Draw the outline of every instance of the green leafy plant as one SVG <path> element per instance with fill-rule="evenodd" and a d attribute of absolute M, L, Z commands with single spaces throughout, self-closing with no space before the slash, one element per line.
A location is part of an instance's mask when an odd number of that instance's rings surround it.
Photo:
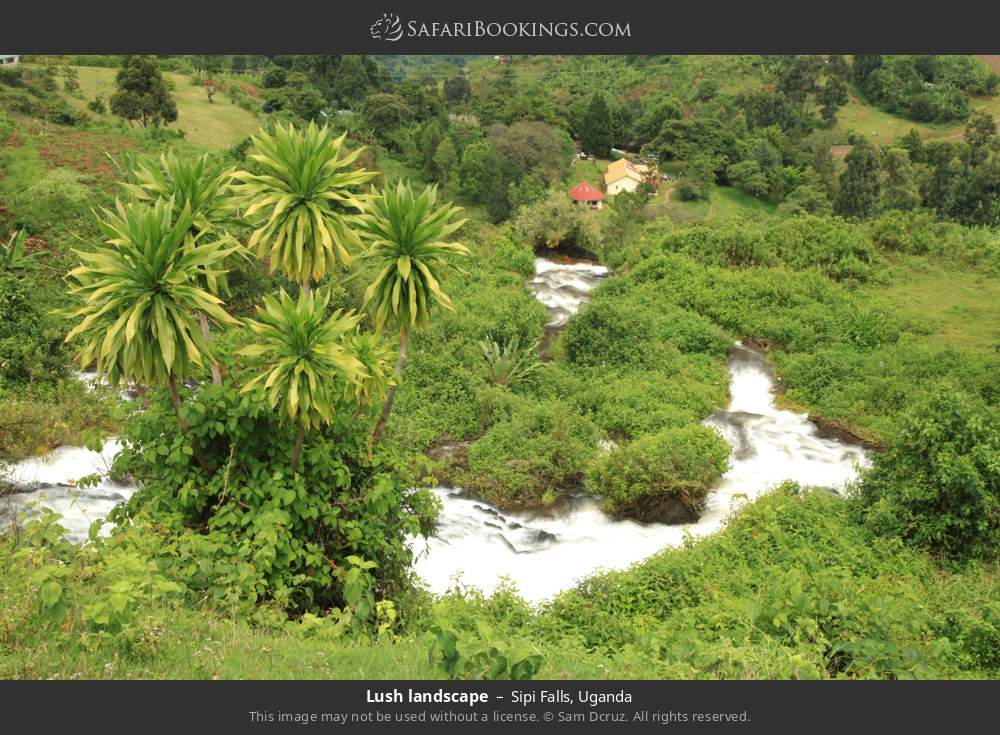
<path fill-rule="evenodd" d="M 306 129 L 277 126 L 272 135 L 262 131 L 252 138 L 254 151 L 248 155 L 264 172 L 259 174 L 239 170 L 235 175 L 237 182 L 233 187 L 237 204 L 245 207 L 244 216 L 249 219 L 263 218 L 249 239 L 248 247 L 269 258 L 271 271 L 281 267 L 288 277 L 302 283 L 307 289 L 311 280 L 320 280 L 338 265 L 351 263 L 350 249 L 360 249 L 361 244 L 353 227 L 364 201 L 352 190 L 372 179 L 376 173 L 351 168 L 363 149 L 347 152 L 344 145 L 345 134 L 335 139 L 329 129 L 310 123 Z"/>
<path fill-rule="evenodd" d="M 539 673 L 544 657 L 524 641 L 509 641 L 497 635 L 491 626 L 484 621 L 476 621 L 474 631 L 466 631 L 458 628 L 445 619 L 438 617 L 430 627 L 428 651 L 429 661 L 451 679 L 490 679 L 529 680 Z"/>
<path fill-rule="evenodd" d="M 25 248 L 27 237 L 27 231 L 22 228 L 12 233 L 6 243 L 0 242 L 0 270 L 13 271 L 28 269 L 34 266 L 40 258 L 40 253 L 26 253 Z"/>
<path fill-rule="evenodd" d="M 429 185 L 417 196 L 408 184 L 399 182 L 395 188 L 387 187 L 369 203 L 359 221 L 361 232 L 368 242 L 365 257 L 379 272 L 365 291 L 365 306 L 371 315 L 377 329 L 394 328 L 399 330 L 400 342 L 395 372 L 398 383 L 406 358 L 411 330 L 426 325 L 434 303 L 454 312 L 454 305 L 440 285 L 443 268 L 455 256 L 468 254 L 468 249 L 460 243 L 446 242 L 447 238 L 463 226 L 467 220 L 450 221 L 460 209 L 449 203 L 436 207 L 437 189 Z M 396 385 L 388 388 L 383 410 L 372 433 L 373 444 L 378 442 L 392 409 Z"/>
<path fill-rule="evenodd" d="M 243 387 L 244 391 L 264 390 L 268 401 L 282 419 L 299 425 L 291 462 L 292 473 L 296 471 L 305 431 L 331 423 L 340 397 L 353 386 L 362 385 L 369 376 L 360 360 L 348 350 L 345 339 L 357 326 L 361 319 L 360 315 L 338 311 L 328 316 L 329 291 L 302 292 L 295 301 L 282 290 L 278 298 L 265 297 L 263 306 L 258 307 L 258 318 L 247 323 L 260 341 L 240 349 L 240 354 L 265 360 L 267 369 Z"/>
<path fill-rule="evenodd" d="M 478 344 L 486 362 L 490 380 L 498 385 L 510 387 L 529 381 L 543 367 L 538 358 L 538 342 L 522 348 L 518 338 L 500 344 L 492 339 L 481 340 Z"/>
<path fill-rule="evenodd" d="M 225 310 L 220 299 L 199 285 L 216 271 L 218 264 L 238 248 L 224 241 L 204 243 L 189 234 L 194 214 L 186 206 L 175 218 L 171 200 L 159 200 L 151 206 L 138 202 L 126 204 L 117 201 L 116 211 L 105 210 L 97 222 L 107 242 L 89 251 L 74 251 L 83 263 L 68 273 L 69 293 L 83 304 L 65 312 L 70 318 L 83 318 L 66 336 L 66 341 L 80 341 L 78 357 L 82 369 L 95 363 L 98 374 L 116 385 L 123 379 L 154 386 L 168 386 L 180 426 L 187 428 L 176 383 L 213 356 L 210 347 L 197 325 L 195 315 L 202 312 L 219 324 L 237 324 Z"/>

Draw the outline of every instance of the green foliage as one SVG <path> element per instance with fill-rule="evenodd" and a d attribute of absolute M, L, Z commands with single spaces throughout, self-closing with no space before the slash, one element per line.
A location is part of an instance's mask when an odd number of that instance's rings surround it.
<path fill-rule="evenodd" d="M 606 99 L 603 94 L 597 93 L 592 96 L 581 121 L 579 133 L 579 137 L 583 150 L 600 158 L 609 158 L 613 142 L 612 120 Z"/>
<path fill-rule="evenodd" d="M 940 122 L 965 119 L 969 113 L 969 96 L 994 95 L 999 80 L 990 68 L 973 56 L 945 55 L 880 56 L 855 56 L 853 67 L 855 81 L 867 97 L 887 111 L 924 122 Z"/>
<path fill-rule="evenodd" d="M 858 489 L 866 522 L 879 532 L 896 535 L 914 544 L 953 558 L 993 557 L 1000 543 L 1000 422 L 994 410 L 960 392 L 941 388 L 915 401 L 902 418 L 888 450 L 875 456 L 872 468 L 865 472 Z"/>
<path fill-rule="evenodd" d="M 449 221 L 460 209 L 449 203 L 436 208 L 437 189 L 429 186 L 419 194 L 415 194 L 409 184 L 399 182 L 395 188 L 386 187 L 372 201 L 360 220 L 361 231 L 370 244 L 364 258 L 378 269 L 376 276 L 365 292 L 365 305 L 378 329 L 388 326 L 407 331 L 427 324 L 432 306 L 436 303 L 454 312 L 450 297 L 443 290 L 440 283 L 444 267 L 455 256 L 468 254 L 468 250 L 463 244 L 444 241 L 464 225 L 467 220 Z"/>
<path fill-rule="evenodd" d="M 328 315 L 330 291 L 301 292 L 295 301 L 282 290 L 277 298 L 266 296 L 256 319 L 248 323 L 258 341 L 241 349 L 240 354 L 263 361 L 265 370 L 241 388 L 246 392 L 262 389 L 279 419 L 299 425 L 307 429 L 316 429 L 333 421 L 336 408 L 342 396 L 352 391 L 371 377 L 361 362 L 348 348 L 348 335 L 353 333 L 361 319 L 360 315 L 338 311 Z"/>
<path fill-rule="evenodd" d="M 235 324 L 216 297 L 199 286 L 213 276 L 218 263 L 237 250 L 226 242 L 200 243 L 189 235 L 194 214 L 186 207 L 175 218 L 171 201 L 158 200 L 152 207 L 141 203 L 117 204 L 115 213 L 105 209 L 98 223 L 108 243 L 88 251 L 75 251 L 83 263 L 68 274 L 71 295 L 80 302 L 79 308 L 66 310 L 69 317 L 83 319 L 67 334 L 66 341 L 80 339 L 79 362 L 84 369 L 95 362 L 98 374 L 117 384 L 122 380 L 134 380 L 150 385 L 162 385 L 178 376 L 187 376 L 194 365 L 202 365 L 212 352 L 193 316 L 200 311 L 218 324 Z"/>
<path fill-rule="evenodd" d="M 863 282 L 871 280 L 878 271 L 879 261 L 867 232 L 862 228 L 835 218 L 808 215 L 788 219 L 769 229 L 767 236 L 775 245 L 777 258 L 795 269 L 818 267 L 828 276 L 837 281 L 848 281 Z"/>
<path fill-rule="evenodd" d="M 0 240 L 0 272 L 11 272 L 30 269 L 36 264 L 40 257 L 40 253 L 26 253 L 25 244 L 27 237 L 27 232 L 23 228 L 12 233 L 5 243 Z"/>
<path fill-rule="evenodd" d="M 556 249 L 562 247 L 578 248 L 589 251 L 595 251 L 600 238 L 598 227 L 587 208 L 575 205 L 563 190 L 552 189 L 539 201 L 521 209 L 513 223 L 513 231 L 519 239 L 536 249 Z"/>
<path fill-rule="evenodd" d="M 191 427 L 186 434 L 178 430 L 161 395 L 147 410 L 130 418 L 121 436 L 126 447 L 116 460 L 114 471 L 145 478 L 141 489 L 111 519 L 119 524 L 115 535 L 127 534 L 130 525 L 158 531 L 150 552 L 171 577 L 219 605 L 248 611 L 269 599 L 282 610 L 305 612 L 351 607 L 359 622 L 367 623 L 375 611 L 373 600 L 393 597 L 407 588 L 412 554 L 404 537 L 430 531 L 436 513 L 433 498 L 418 488 L 423 476 L 408 471 L 403 462 L 380 455 L 368 460 L 366 427 L 353 420 L 349 403 L 338 409 L 331 423 L 307 434 L 298 473 L 287 470 L 295 429 L 282 422 L 271 406 L 226 380 L 222 386 L 205 385 L 185 397 L 183 411 Z"/>
<path fill-rule="evenodd" d="M 689 425 L 678 428 L 668 428 L 614 448 L 598 457 L 588 472 L 588 487 L 603 497 L 607 510 L 647 522 L 651 521 L 673 523 L 696 520 L 700 516 L 708 492 L 727 468 L 730 446 L 715 430 L 699 425 Z"/>
<path fill-rule="evenodd" d="M 492 339 L 483 340 L 478 343 L 485 359 L 490 380 L 500 386 L 512 387 L 531 380 L 542 367 L 538 359 L 538 343 L 521 347 L 519 340 L 515 338 L 510 341 L 504 342 L 502 346 Z"/>
<path fill-rule="evenodd" d="M 428 653 L 430 662 L 450 679 L 466 680 L 489 679 L 530 680 L 537 674 L 544 660 L 534 647 L 524 641 L 508 641 L 498 637 L 490 625 L 482 621 L 477 621 L 474 631 L 458 630 L 445 619 L 439 619 L 430 627 Z"/>
<path fill-rule="evenodd" d="M 310 279 L 320 280 L 339 265 L 348 265 L 351 261 L 350 249 L 360 249 L 361 243 L 355 231 L 356 215 L 351 211 L 362 209 L 362 202 L 353 190 L 376 176 L 373 172 L 351 169 L 363 149 L 347 153 L 344 144 L 346 133 L 335 139 L 329 128 L 311 123 L 305 129 L 277 126 L 273 134 L 262 131 L 252 137 L 254 152 L 249 156 L 265 173 L 259 174 L 241 170 L 234 175 L 239 182 L 232 187 L 238 202 L 246 208 L 243 215 L 252 221 L 259 212 L 262 216 L 247 245 L 256 249 L 260 257 L 268 256 L 272 272 L 280 266 L 289 278 L 304 282 Z"/>
<path fill-rule="evenodd" d="M 144 128 L 149 125 L 160 126 L 176 121 L 178 116 L 176 103 L 171 95 L 169 83 L 164 79 L 153 58 L 146 56 L 123 56 L 121 62 L 121 66 L 115 78 L 117 90 L 111 97 L 109 107 L 113 114 L 131 123 L 140 122 Z"/>
<path fill-rule="evenodd" d="M 592 423 L 562 402 L 555 399 L 537 403 L 521 402 L 514 405 L 512 414 L 508 420 L 496 424 L 468 449 L 468 471 L 462 474 L 460 484 L 485 499 L 502 507 L 528 507 L 548 504 L 554 501 L 560 491 L 571 489 L 581 481 L 589 461 L 595 451 L 598 433 Z"/>
<path fill-rule="evenodd" d="M 854 523 L 847 503 L 819 492 L 803 492 L 789 484 L 769 494 L 735 517 L 722 533 L 680 549 L 665 551 L 629 571 L 601 575 L 558 597 L 529 629 L 536 639 L 576 635 L 589 649 L 622 650 L 659 662 L 661 675 L 685 677 L 833 678 L 837 677 L 896 678 L 946 676 L 958 646 L 974 649 L 975 643 L 957 643 L 977 629 L 991 635 L 979 616 L 983 603 L 975 599 L 961 604 L 963 621 L 952 625 L 955 597 L 944 597 L 937 588 L 938 573 L 928 559 L 901 548 L 899 541 L 870 536 L 862 525 Z"/>

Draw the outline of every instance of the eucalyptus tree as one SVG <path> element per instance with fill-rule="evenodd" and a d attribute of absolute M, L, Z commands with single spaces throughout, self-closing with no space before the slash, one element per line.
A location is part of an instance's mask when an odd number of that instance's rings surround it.
<path fill-rule="evenodd" d="M 261 360 L 265 367 L 263 372 L 243 387 L 243 391 L 263 390 L 271 407 L 277 410 L 280 420 L 295 423 L 298 429 L 292 452 L 290 466 L 293 473 L 297 470 L 305 432 L 331 423 L 344 395 L 356 390 L 370 378 L 364 364 L 350 350 L 347 341 L 362 319 L 362 315 L 338 310 L 328 315 L 329 291 L 302 292 L 293 300 L 283 289 L 278 297 L 266 296 L 255 320 L 248 320 L 247 324 L 257 337 L 257 341 L 240 350 L 240 354 Z"/>
<path fill-rule="evenodd" d="M 394 383 L 388 387 L 382 410 L 371 437 L 373 444 L 378 442 L 392 409 L 396 390 L 406 360 L 411 331 L 427 324 L 432 307 L 436 304 L 454 312 L 452 301 L 441 287 L 442 271 L 455 256 L 468 255 L 468 249 L 460 243 L 445 241 L 468 220 L 451 220 L 462 209 L 451 204 L 436 205 L 437 189 L 431 185 L 416 195 L 409 184 L 399 183 L 394 187 L 386 187 L 369 202 L 360 220 L 361 233 L 369 244 L 364 256 L 377 270 L 377 276 L 365 291 L 365 306 L 378 330 L 391 329 L 398 331 L 399 344 Z"/>
<path fill-rule="evenodd" d="M 147 165 L 126 159 L 127 180 L 121 183 L 123 190 L 138 200 L 152 203 L 161 199 L 172 201 L 175 215 L 187 207 L 193 216 L 189 234 L 196 242 L 202 234 L 211 233 L 221 239 L 227 238 L 225 227 L 235 223 L 231 216 L 230 188 L 234 172 L 207 155 L 191 159 L 178 158 L 172 151 L 161 155 L 157 165 Z M 203 286 L 210 292 L 220 297 L 229 290 L 224 271 L 207 273 Z M 210 341 L 210 329 L 206 315 L 199 311 L 198 320 L 205 340 Z M 211 364 L 212 380 L 217 385 L 221 385 L 221 376 L 218 364 L 214 360 Z"/>
<path fill-rule="evenodd" d="M 263 173 L 236 172 L 235 201 L 238 206 L 245 207 L 244 216 L 258 224 L 247 245 L 261 257 L 268 257 L 272 273 L 279 266 L 290 279 L 299 281 L 308 293 L 312 281 L 319 281 L 339 264 L 347 266 L 351 263 L 351 249 L 361 249 L 361 243 L 353 227 L 363 204 L 362 196 L 353 192 L 357 187 L 371 180 L 377 173 L 352 168 L 363 148 L 348 152 L 344 143 L 346 133 L 335 139 L 327 126 L 319 127 L 311 123 L 304 129 L 278 125 L 273 134 L 262 131 L 252 137 L 253 151 L 249 156 Z"/>
<path fill-rule="evenodd" d="M 220 264 L 238 248 L 225 240 L 202 242 L 207 233 L 190 234 L 194 216 L 188 206 L 175 214 L 173 200 L 157 200 L 151 205 L 136 200 L 127 204 L 118 201 L 114 210 L 102 209 L 96 220 L 106 242 L 86 251 L 74 251 L 82 262 L 68 274 L 69 294 L 80 302 L 78 307 L 65 310 L 66 316 L 82 319 L 70 331 L 65 340 L 79 342 L 78 358 L 82 368 L 96 363 L 97 374 L 116 385 L 123 380 L 168 388 L 181 430 L 186 433 L 189 427 L 183 416 L 177 383 L 212 357 L 211 347 L 199 329 L 194 314 L 203 313 L 218 324 L 238 324 L 225 310 L 221 300 L 202 286 L 205 282 L 217 277 Z"/>

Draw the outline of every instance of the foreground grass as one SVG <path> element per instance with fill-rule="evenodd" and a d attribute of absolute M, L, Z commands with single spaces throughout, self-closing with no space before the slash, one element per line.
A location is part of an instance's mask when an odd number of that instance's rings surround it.
<path fill-rule="evenodd" d="M 430 616 L 443 618 L 454 628 L 475 631 L 477 622 L 487 622 L 502 640 L 525 640 L 543 660 L 538 679 L 636 678 L 992 678 L 1000 673 L 1000 567 L 994 562 L 949 567 L 892 539 L 875 535 L 856 519 L 851 501 L 785 487 L 746 507 L 719 533 L 677 549 L 667 549 L 631 569 L 597 576 L 539 609 L 530 608 L 508 589 L 489 596 L 455 592 L 430 608 L 422 596 L 405 608 L 408 631 L 375 639 L 328 638 L 279 628 L 262 629 L 207 607 L 168 603 L 137 608 L 142 634 L 128 646 L 113 638 L 96 646 L 81 611 L 107 592 L 78 574 L 67 582 L 72 603 L 55 625 L 40 615 L 41 595 L 31 576 L 46 562 L 43 552 L 22 552 L 8 539 L 0 542 L 0 677 L 43 679 L 169 678 L 174 679 L 329 679 L 440 678 L 443 672 L 429 660 L 426 629 Z"/>

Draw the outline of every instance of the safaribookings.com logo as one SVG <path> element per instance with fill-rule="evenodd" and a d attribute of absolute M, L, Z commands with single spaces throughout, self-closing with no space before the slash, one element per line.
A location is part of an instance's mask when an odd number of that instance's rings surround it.
<path fill-rule="evenodd" d="M 369 27 L 372 39 L 393 42 L 405 37 L 413 38 L 608 38 L 631 37 L 630 23 L 621 21 L 551 21 L 497 22 L 473 21 L 425 22 L 410 20 L 404 25 L 399 16 L 393 13 L 383 13 L 381 17 Z"/>

